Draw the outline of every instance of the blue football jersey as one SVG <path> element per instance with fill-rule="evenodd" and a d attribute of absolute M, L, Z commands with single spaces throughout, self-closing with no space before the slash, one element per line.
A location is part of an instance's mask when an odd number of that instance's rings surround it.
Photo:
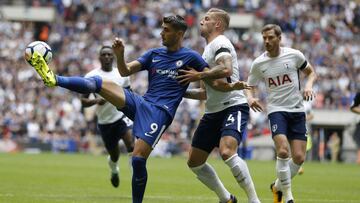
<path fill-rule="evenodd" d="M 188 85 L 180 85 L 176 79 L 179 69 L 185 69 L 190 66 L 198 71 L 202 71 L 208 65 L 196 51 L 186 48 L 182 48 L 174 52 L 169 51 L 164 47 L 149 50 L 143 55 L 137 59 L 142 65 L 142 70 L 148 70 L 148 74 L 149 84 L 148 89 L 144 96 L 145 100 L 163 108 L 170 113 L 173 118 L 177 108 L 188 86 Z"/>

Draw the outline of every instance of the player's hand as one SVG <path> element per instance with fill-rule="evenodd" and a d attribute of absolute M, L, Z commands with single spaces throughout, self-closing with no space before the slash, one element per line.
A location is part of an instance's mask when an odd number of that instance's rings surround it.
<path fill-rule="evenodd" d="M 256 112 L 261 112 L 263 111 L 263 107 L 262 106 L 257 98 L 251 98 L 253 99 L 248 99 L 248 101 L 250 108 Z"/>
<path fill-rule="evenodd" d="M 178 76 L 176 78 L 180 84 L 185 85 L 191 82 L 197 81 L 201 80 L 201 72 L 199 72 L 194 69 L 190 67 L 187 67 L 187 69 L 179 69 L 178 72 Z"/>
<path fill-rule="evenodd" d="M 97 100 L 97 104 L 100 105 L 104 105 L 107 101 L 106 100 L 102 98 L 98 98 Z"/>
<path fill-rule="evenodd" d="M 123 41 L 119 38 L 116 37 L 113 42 L 112 47 L 115 55 L 118 56 L 122 56 L 124 55 L 124 51 L 125 47 Z"/>
<path fill-rule="evenodd" d="M 236 90 L 251 89 L 251 85 L 250 87 L 245 81 L 238 81 L 234 83 L 233 84 L 233 88 Z"/>
<path fill-rule="evenodd" d="M 315 99 L 315 93 L 312 88 L 305 88 L 303 94 L 303 99 L 307 101 L 311 101 L 311 100 Z"/>

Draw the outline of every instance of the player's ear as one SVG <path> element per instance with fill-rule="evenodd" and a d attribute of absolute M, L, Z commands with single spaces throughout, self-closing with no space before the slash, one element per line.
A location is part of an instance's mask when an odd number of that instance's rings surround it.
<path fill-rule="evenodd" d="M 185 34 L 185 32 L 181 30 L 180 29 L 177 33 L 177 35 L 179 38 L 183 38 Z"/>
<path fill-rule="evenodd" d="M 221 20 L 217 19 L 215 25 L 215 27 L 221 28 L 222 27 L 222 23 Z"/>

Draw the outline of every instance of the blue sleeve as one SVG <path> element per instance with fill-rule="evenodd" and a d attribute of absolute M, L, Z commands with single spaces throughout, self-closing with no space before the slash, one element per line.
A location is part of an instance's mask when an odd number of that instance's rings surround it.
<path fill-rule="evenodd" d="M 151 62 L 151 60 L 152 50 L 150 50 L 146 52 L 136 60 L 139 61 L 141 64 L 141 70 L 148 70 L 149 66 L 149 65 Z"/>
<path fill-rule="evenodd" d="M 193 55 L 193 59 L 190 61 L 189 66 L 197 70 L 198 71 L 203 71 L 205 67 L 208 67 L 208 65 L 204 59 L 196 52 L 194 52 Z"/>

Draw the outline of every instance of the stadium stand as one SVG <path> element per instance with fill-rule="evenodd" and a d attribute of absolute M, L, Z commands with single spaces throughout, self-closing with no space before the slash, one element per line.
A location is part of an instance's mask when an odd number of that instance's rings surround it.
<path fill-rule="evenodd" d="M 127 56 L 129 60 L 134 59 L 149 48 L 161 45 L 157 37 L 160 31 L 161 16 L 170 13 L 177 13 L 185 17 L 190 27 L 186 38 L 185 45 L 201 52 L 205 44 L 199 34 L 197 26 L 201 13 L 211 6 L 224 8 L 232 13 L 233 18 L 240 20 L 251 19 L 251 23 L 234 23 L 232 30 L 226 33 L 237 49 L 238 59 L 242 77 L 246 79 L 252 60 L 262 52 L 262 40 L 258 30 L 264 23 L 278 23 L 284 31 L 283 44 L 302 50 L 315 67 L 319 77 L 316 87 L 317 97 L 313 105 L 314 110 L 337 110 L 341 113 L 347 111 L 356 91 L 359 87 L 360 74 L 360 6 L 358 1 L 324 0 L 309 1 L 293 0 L 246 0 L 240 1 L 214 0 L 197 0 L 177 1 L 159 0 L 148 1 L 136 0 L 126 1 L 68 0 L 33 0 L 0 1 L 0 3 L 0 100 L 0 143 L 11 142 L 19 149 L 39 143 L 46 144 L 55 152 L 61 151 L 74 152 L 81 151 L 98 153 L 95 119 L 91 112 L 84 112 L 80 103 L 79 96 L 59 88 L 55 89 L 43 88 L 42 84 L 34 81 L 38 79 L 33 71 L 23 59 L 23 50 L 29 42 L 40 39 L 45 40 L 52 47 L 54 54 L 52 65 L 60 75 L 81 75 L 98 66 L 97 53 L 102 42 L 110 42 L 116 36 L 124 38 L 127 46 Z M 201 103 L 185 99 L 179 109 L 173 123 L 164 135 L 157 154 L 162 155 L 178 154 L 187 150 L 191 136 L 201 111 Z M 269 135 L 265 114 L 253 114 L 249 127 L 249 140 Z M 138 73 L 132 80 L 132 88 L 140 94 L 144 93 L 147 73 Z M 54 18 L 49 14 L 42 18 L 43 12 L 27 13 L 40 8 L 54 14 Z M 349 132 L 343 135 L 349 137 L 342 143 L 352 143 Z M 265 95 L 262 88 L 260 98 L 264 99 Z M 349 149 L 347 144 L 344 149 L 352 150 L 351 144 Z M 341 158 L 350 161 L 353 159 Z M 12 152 L 15 147 L 10 147 Z"/>

